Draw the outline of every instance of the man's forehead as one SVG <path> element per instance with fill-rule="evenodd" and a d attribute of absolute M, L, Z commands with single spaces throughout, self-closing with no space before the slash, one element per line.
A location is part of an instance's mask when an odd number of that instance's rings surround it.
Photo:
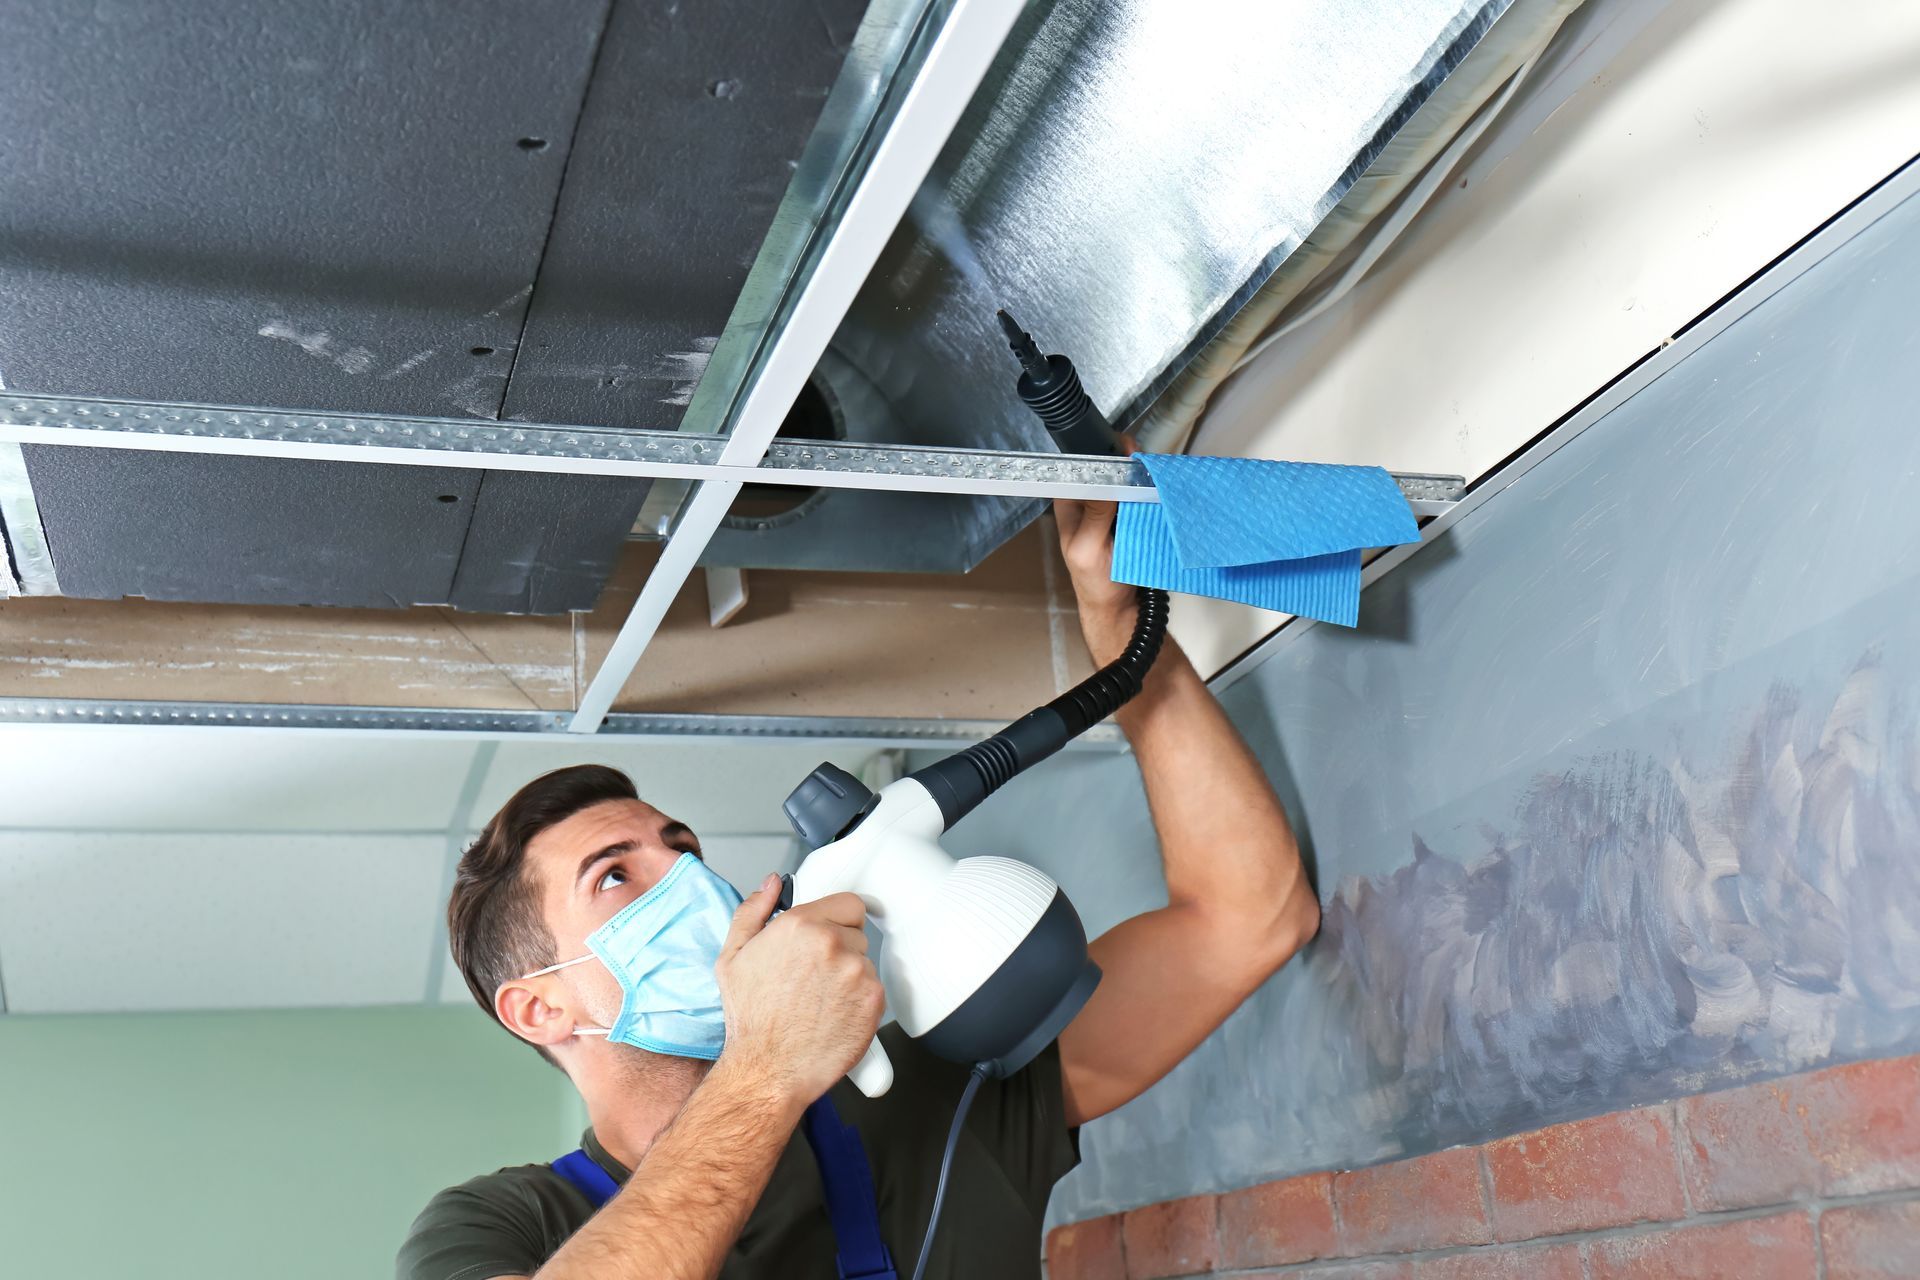
<path fill-rule="evenodd" d="M 540 832 L 528 843 L 527 854 L 529 861 L 540 869 L 541 878 L 550 880 L 555 871 L 569 875 L 587 853 L 628 838 L 639 839 L 658 831 L 665 819 L 659 811 L 638 799 L 616 799 L 597 803 Z"/>

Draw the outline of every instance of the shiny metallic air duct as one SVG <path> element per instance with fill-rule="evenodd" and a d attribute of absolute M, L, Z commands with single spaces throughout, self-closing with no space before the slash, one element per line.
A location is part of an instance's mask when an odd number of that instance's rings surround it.
<path fill-rule="evenodd" d="M 845 388 L 841 427 L 849 437 L 918 444 L 1047 450 L 1047 435 L 1016 395 L 994 313 L 1007 306 L 1052 350 L 1070 354 L 1094 403 L 1118 425 L 1134 421 L 1300 247 L 1512 7 L 1525 11 L 1520 22 L 1550 31 L 1562 6 L 1515 0 L 1244 0 L 1198 7 L 1139 0 L 1065 0 L 1034 4 L 1022 20 L 840 329 L 816 382 Z M 802 517 L 774 529 L 730 528 L 711 544 L 709 564 L 885 569 L 967 569 L 1031 519 L 1036 505 L 1011 499 L 939 498 L 829 493 Z"/>

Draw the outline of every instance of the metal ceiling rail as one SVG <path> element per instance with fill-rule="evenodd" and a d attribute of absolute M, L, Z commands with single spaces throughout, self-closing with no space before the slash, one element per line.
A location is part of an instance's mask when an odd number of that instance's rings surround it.
<path fill-rule="evenodd" d="M 326 705 L 64 699 L 0 698 L 0 726 L 131 726 L 288 731 L 404 735 L 431 732 L 483 740 L 573 739 L 566 731 L 569 711 L 482 710 Z M 605 736 L 637 740 L 693 737 L 747 740 L 825 740 L 889 747 L 934 746 L 975 743 L 1004 727 L 1002 721 L 970 719 L 640 713 L 612 713 L 598 731 Z M 1110 723 L 1095 727 L 1069 745 L 1074 749 L 1118 750 L 1126 745 L 1116 726 Z"/>
<path fill-rule="evenodd" d="M 858 27 L 811 134 L 793 166 L 793 174 L 680 420 L 672 425 L 677 430 L 723 429 L 787 307 L 834 219 L 835 206 L 851 188 L 848 180 L 870 156 L 875 139 L 884 131 L 903 87 L 923 60 L 945 0 L 868 0 Z M 649 485 L 635 526 L 662 538 L 672 529 L 692 491 L 693 482 L 668 476 Z"/>
<path fill-rule="evenodd" d="M 1123 458 L 843 442 L 774 440 L 756 466 L 721 462 L 729 436 L 656 430 L 621 430 L 545 424 L 502 424 L 466 419 L 305 412 L 0 393 L 0 442 L 123 448 L 282 458 L 688 479 L 818 487 L 1153 502 L 1159 498 L 1142 466 Z M 1394 475 L 1418 515 L 1437 515 L 1459 497 L 1465 485 L 1462 477 L 1407 473 Z"/>
<path fill-rule="evenodd" d="M 0 441 L 0 597 L 12 590 L 31 595 L 59 595 L 58 580 L 20 447 Z M 19 580 L 11 581 L 16 571 Z M 10 548 L 12 565 L 8 565 Z"/>

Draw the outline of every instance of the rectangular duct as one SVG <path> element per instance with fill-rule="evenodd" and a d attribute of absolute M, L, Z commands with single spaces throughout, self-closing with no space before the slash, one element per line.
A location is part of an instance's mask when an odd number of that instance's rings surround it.
<path fill-rule="evenodd" d="M 982 448 L 1050 450 L 1051 441 L 1014 392 L 1016 370 L 994 319 L 1006 305 L 1048 350 L 1069 353 L 1096 404 L 1118 423 L 1133 419 L 1325 218 L 1508 9 L 1512 0 L 1308 0 L 1286 4 L 1241 0 L 1196 11 L 1142 0 L 1068 0 L 1028 10 L 846 319 L 815 379 L 842 413 L 837 429 L 852 439 Z M 709 564 L 964 571 L 1032 518 L 1037 505 L 1012 499 L 922 498 L 909 507 L 893 494 L 823 494 L 808 512 L 778 522 L 735 520 L 710 544 Z"/>

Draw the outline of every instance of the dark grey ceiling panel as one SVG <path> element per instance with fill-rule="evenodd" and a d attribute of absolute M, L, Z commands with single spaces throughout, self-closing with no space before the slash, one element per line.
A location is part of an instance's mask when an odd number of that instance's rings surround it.
<path fill-rule="evenodd" d="M 51 446 L 24 446 L 63 595 L 102 600 L 129 596 L 208 603 L 329 604 L 380 607 L 447 602 L 479 486 L 477 471 L 455 469 L 393 467 Z"/>
<path fill-rule="evenodd" d="M 106 0 L 85 4 L 8 2 L 0 62 L 0 376 L 14 389 L 303 408 L 496 415 L 603 19 L 606 0 L 408 0 L 247 0 Z"/>
<path fill-rule="evenodd" d="M 412 3 L 194 0 L 68 4 L 8 5 L 0 61 L 0 376 L 13 388 L 186 401 L 497 417 L 607 10 L 607 0 L 429 0 Z M 156 457 L 139 466 L 104 452 L 37 449 L 28 463 L 68 594 L 220 601 L 383 605 L 512 598 L 550 611 L 590 607 L 622 541 L 599 528 L 639 501 L 621 494 L 595 520 L 538 511 L 529 494 L 561 508 L 606 486 L 495 476 L 484 505 L 505 523 L 477 531 L 466 580 L 505 583 L 532 573 L 540 589 L 453 592 L 480 473 Z M 539 554 L 526 564 L 487 558 L 531 545 Z"/>
<path fill-rule="evenodd" d="M 862 0 L 768 4 L 763 0 L 713 0 L 698 5 L 619 3 L 611 17 L 583 115 L 506 405 L 506 417 L 620 427 L 671 427 L 679 422 L 756 256 L 867 4 Z"/>
<path fill-rule="evenodd" d="M 106 0 L 83 7 L 42 0 L 6 5 L 0 72 L 0 380 L 20 390 L 327 410 L 534 417 L 614 426 L 676 422 L 762 242 L 865 8 L 865 0 L 790 6 L 727 0 L 693 7 L 636 0 L 422 0 L 418 2 L 270 0 Z M 189 457 L 136 466 L 113 454 L 35 449 L 26 455 L 65 584 L 73 595 L 338 604 L 452 603 L 464 609 L 548 612 L 590 607 L 619 553 L 647 486 L 603 479 L 321 466 Z"/>
<path fill-rule="evenodd" d="M 501 613 L 556 613 L 592 606 L 631 530 L 649 486 L 648 481 L 495 471 L 485 473 L 449 602 L 462 610 Z"/>

